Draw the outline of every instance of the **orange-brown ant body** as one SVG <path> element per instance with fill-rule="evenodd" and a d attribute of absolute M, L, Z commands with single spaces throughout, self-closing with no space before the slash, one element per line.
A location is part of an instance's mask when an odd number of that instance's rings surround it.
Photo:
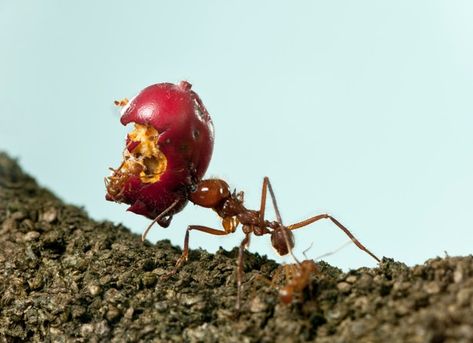
<path fill-rule="evenodd" d="M 316 263 L 312 260 L 308 259 L 294 264 L 282 266 L 286 272 L 289 268 L 289 282 L 283 287 L 279 289 L 279 298 L 284 304 L 288 304 L 292 303 L 295 294 L 300 294 L 305 288 L 309 286 L 311 280 L 311 276 L 318 270 Z"/>
<path fill-rule="evenodd" d="M 241 296 L 241 287 L 243 276 L 243 252 L 249 246 L 251 233 L 257 236 L 269 234 L 271 238 L 271 244 L 280 256 L 291 254 L 297 262 L 297 258 L 291 253 L 294 246 L 294 237 L 292 231 L 306 226 L 322 219 L 329 219 L 349 237 L 355 244 L 359 248 L 367 253 L 379 262 L 380 260 L 357 240 L 350 231 L 337 220 L 328 214 L 322 214 L 314 216 L 300 222 L 287 226 L 283 225 L 281 217 L 269 178 L 265 177 L 263 183 L 259 210 L 251 210 L 246 208 L 243 203 L 244 199 L 244 192 L 231 192 L 229 185 L 222 179 L 208 179 L 200 181 L 189 193 L 188 197 L 190 201 L 197 205 L 214 210 L 222 220 L 223 230 L 199 225 L 189 225 L 186 231 L 182 255 L 177 261 L 175 270 L 168 275 L 174 274 L 181 265 L 188 259 L 189 247 L 189 237 L 190 231 L 195 230 L 214 235 L 227 235 L 235 232 L 240 223 L 245 236 L 240 244 L 237 265 L 237 296 L 236 309 L 240 310 Z M 314 262 L 305 261 L 299 264 L 299 271 L 295 276 L 281 291 L 281 298 L 282 302 L 291 302 L 293 293 L 302 291 L 310 281 L 310 276 L 316 267 Z M 265 218 L 266 199 L 268 188 L 276 216 L 277 221 L 270 221 Z M 172 210 L 173 204 L 159 215 L 148 227 L 143 234 L 143 240 L 153 224 L 165 218 L 167 213 Z"/>

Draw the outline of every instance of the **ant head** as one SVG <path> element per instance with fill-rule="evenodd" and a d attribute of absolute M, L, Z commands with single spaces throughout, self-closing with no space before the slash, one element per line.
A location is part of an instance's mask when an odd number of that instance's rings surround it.
<path fill-rule="evenodd" d="M 294 239 L 293 233 L 284 226 L 279 226 L 271 232 L 271 242 L 273 247 L 279 255 L 283 256 L 289 253 L 289 250 L 293 248 L 295 244 Z"/>
<path fill-rule="evenodd" d="M 225 200 L 231 197 L 231 194 L 229 186 L 226 182 L 220 179 L 206 179 L 208 180 L 203 180 L 198 183 L 194 191 L 189 194 L 189 200 L 195 204 L 203 207 L 210 208 L 215 208 Z"/>

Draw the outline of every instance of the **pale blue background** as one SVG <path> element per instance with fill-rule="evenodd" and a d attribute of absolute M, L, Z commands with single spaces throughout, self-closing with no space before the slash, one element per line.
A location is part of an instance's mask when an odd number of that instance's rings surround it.
<path fill-rule="evenodd" d="M 216 130 L 216 146 L 208 175 L 223 177 L 234 187 L 245 191 L 248 207 L 258 207 L 262 179 L 265 174 L 271 177 L 286 224 L 327 210 L 342 221 L 376 254 L 394 257 L 411 265 L 436 256 L 472 253 L 473 135 L 473 6 L 471 1 L 168 1 L 0 1 L 0 148 L 19 158 L 25 169 L 67 201 L 85 207 L 93 218 L 121 222 L 141 234 L 149 220 L 124 211 L 126 206 L 105 202 L 103 178 L 110 167 L 119 165 L 126 129 L 119 124 L 119 115 L 112 100 L 131 96 L 150 83 L 188 79 L 204 101 L 213 118 Z M 308 255 L 314 257 L 337 248 L 347 240 L 331 223 L 318 223 L 297 233 L 297 255 L 314 242 Z M 170 229 L 154 229 L 149 239 L 168 238 L 181 245 L 187 224 L 220 225 L 214 213 L 191 205 L 175 218 Z M 243 236 L 241 232 L 224 238 L 192 233 L 190 245 L 214 251 L 221 245 L 228 249 L 237 245 Z M 370 257 L 351 246 L 326 259 L 343 268 L 374 264 Z M 251 250 L 274 257 L 267 237 L 253 239 Z"/>

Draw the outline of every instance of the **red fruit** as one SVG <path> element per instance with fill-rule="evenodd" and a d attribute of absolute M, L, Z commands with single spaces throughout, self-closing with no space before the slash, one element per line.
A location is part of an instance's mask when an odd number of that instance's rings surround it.
<path fill-rule="evenodd" d="M 173 205 L 165 217 L 157 223 L 163 226 L 168 226 L 172 215 L 182 210 L 188 202 L 188 194 L 203 177 L 211 159 L 214 141 L 214 131 L 211 119 L 199 96 L 192 90 L 190 82 L 182 81 L 177 85 L 166 83 L 155 84 L 144 89 L 129 102 L 123 100 L 118 104 L 125 104 L 122 111 L 121 124 L 135 123 L 135 129 L 127 135 L 123 163 L 116 169 L 112 169 L 112 175 L 106 179 L 107 191 L 106 200 L 131 204 L 128 210 L 152 219 L 156 218 L 159 214 Z"/>

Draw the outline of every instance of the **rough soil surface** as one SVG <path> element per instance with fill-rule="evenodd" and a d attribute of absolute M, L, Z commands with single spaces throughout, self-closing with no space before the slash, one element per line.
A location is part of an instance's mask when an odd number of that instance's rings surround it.
<path fill-rule="evenodd" d="M 473 256 L 435 258 L 412 268 L 390 259 L 384 259 L 377 269 L 362 268 L 345 273 L 325 263 L 318 264 L 319 271 L 313 274 L 311 283 L 295 303 L 288 306 L 280 304 L 276 287 L 286 282 L 276 262 L 254 254 L 246 253 L 243 307 L 239 317 L 234 309 L 236 293 L 235 279 L 236 251 L 220 251 L 213 255 L 201 250 L 191 252 L 190 261 L 174 276 L 165 281 L 160 278 L 172 268 L 181 251 L 166 241 L 142 244 L 139 236 L 122 226 L 92 220 L 79 208 L 65 204 L 50 192 L 42 188 L 5 154 L 0 154 L 0 342 L 226 342 L 473 342 Z M 276 274 L 273 284 L 266 282 Z"/>

